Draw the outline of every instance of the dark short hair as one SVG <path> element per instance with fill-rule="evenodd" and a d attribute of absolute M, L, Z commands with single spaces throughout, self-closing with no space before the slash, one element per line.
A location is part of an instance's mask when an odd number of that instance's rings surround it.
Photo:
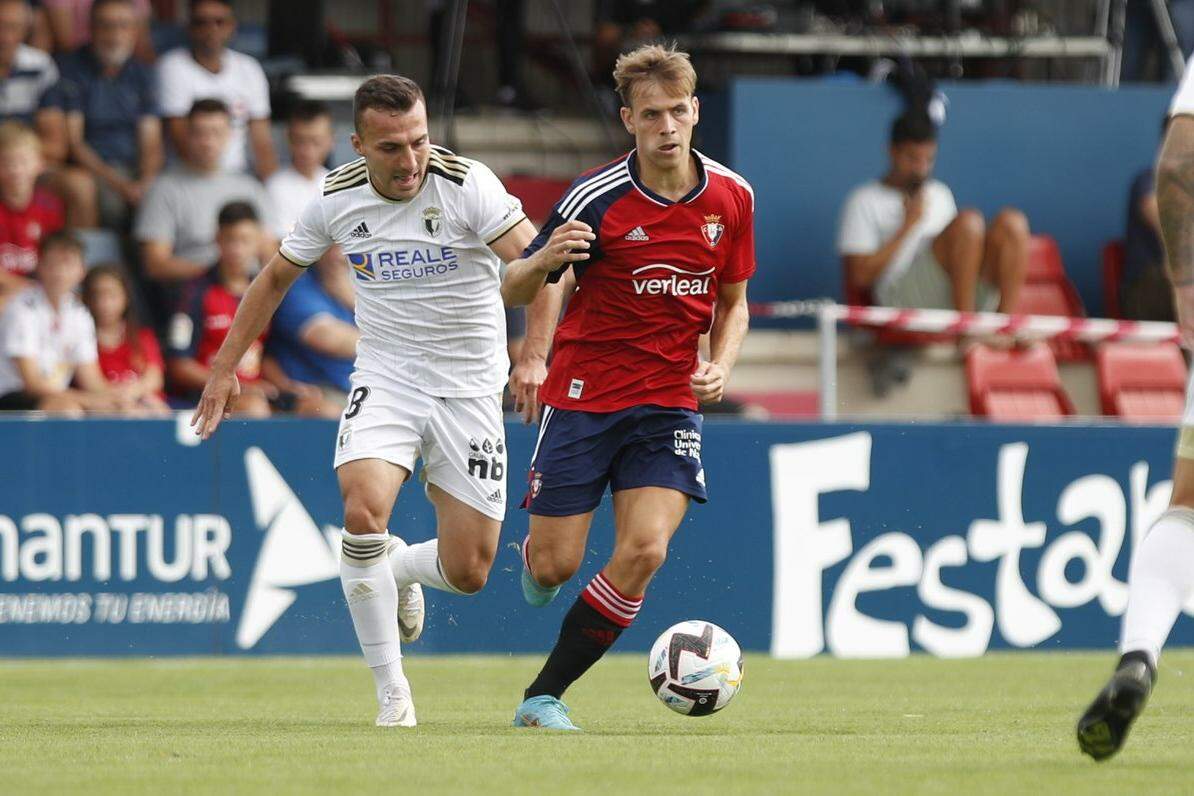
<path fill-rule="evenodd" d="M 195 116 L 203 114 L 212 114 L 216 113 L 225 115 L 231 119 L 231 113 L 226 103 L 219 99 L 215 98 L 202 98 L 193 103 L 187 115 L 188 120 L 192 120 Z"/>
<path fill-rule="evenodd" d="M 927 114 L 920 112 L 907 112 L 896 118 L 892 125 L 890 135 L 890 144 L 895 145 L 906 143 L 928 143 L 937 141 L 937 129 Z"/>
<path fill-rule="evenodd" d="M 81 239 L 72 231 L 68 229 L 61 229 L 50 233 L 41 239 L 39 246 L 39 254 L 43 255 L 48 251 L 55 248 L 72 250 L 82 258 L 86 249 Z"/>
<path fill-rule="evenodd" d="M 226 204 L 220 209 L 217 219 L 219 228 L 247 221 L 259 223 L 260 219 L 256 210 L 251 203 L 243 201 L 234 201 Z"/>
<path fill-rule="evenodd" d="M 416 82 L 404 76 L 387 74 L 370 77 L 359 86 L 354 97 L 354 126 L 359 133 L 361 116 L 366 109 L 377 109 L 404 112 L 408 111 L 418 102 L 423 100 L 423 92 Z"/>
<path fill-rule="evenodd" d="M 288 117 L 288 123 L 301 122 L 310 122 L 322 118 L 331 118 L 331 111 L 328 105 L 322 101 L 305 99 L 295 103 Z"/>

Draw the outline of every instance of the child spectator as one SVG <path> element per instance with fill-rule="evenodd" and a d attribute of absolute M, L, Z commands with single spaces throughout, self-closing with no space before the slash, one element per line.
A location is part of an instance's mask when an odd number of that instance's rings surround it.
<path fill-rule="evenodd" d="M 322 182 L 328 171 L 324 166 L 334 146 L 332 121 L 330 111 L 324 103 L 316 101 L 302 101 L 296 104 L 288 120 L 287 132 L 291 161 L 291 165 L 276 171 L 265 183 L 275 216 L 275 234 L 280 240 L 288 234 L 304 208 L 310 201 L 318 197 L 322 189 Z"/>
<path fill-rule="evenodd" d="M 210 365 L 228 332 L 240 300 L 250 283 L 262 232 L 259 217 L 252 206 L 245 202 L 231 202 L 219 210 L 216 240 L 219 254 L 215 266 L 188 285 L 182 304 L 170 324 L 167 368 L 173 393 L 191 400 L 197 400 L 210 374 Z M 238 414 L 254 417 L 267 417 L 270 413 L 267 395 L 271 390 L 261 377 L 264 334 L 249 349 L 239 364 L 237 374 L 242 389 L 235 408 Z"/>
<path fill-rule="evenodd" d="M 48 235 L 43 242 L 36 270 L 38 282 L 16 296 L 8 305 L 0 319 L 0 410 L 39 410 L 78 417 L 86 411 L 121 411 L 131 404 L 123 393 L 108 386 L 97 364 L 96 331 L 90 315 L 73 293 L 84 277 L 83 246 L 74 235 L 64 230 Z"/>
<path fill-rule="evenodd" d="M 29 286 L 38 258 L 38 249 L 44 237 L 64 226 L 63 204 L 55 194 L 36 184 L 43 167 L 38 139 L 32 130 L 17 122 L 0 122 L 0 306 L 15 293 Z"/>
<path fill-rule="evenodd" d="M 230 0 L 192 0 L 189 27 L 190 47 L 176 49 L 164 55 L 158 62 L 160 97 L 169 137 L 176 150 L 184 149 L 187 137 L 186 114 L 197 100 L 208 98 L 220 99 L 232 112 L 232 144 L 223 155 L 222 166 L 229 172 L 245 172 L 248 164 L 247 150 L 251 148 L 256 172 L 263 180 L 277 169 L 277 160 L 270 131 L 270 105 L 268 83 L 260 65 L 253 57 L 227 48 L 236 31 L 236 20 Z"/>
<path fill-rule="evenodd" d="M 99 224 L 127 231 L 129 208 L 137 206 L 161 168 L 163 157 L 162 136 L 152 69 L 133 57 L 138 21 L 136 0 L 96 0 L 91 7 L 91 27 L 95 34 L 90 44 L 61 57 L 62 78 L 49 100 L 65 111 L 71 158 L 89 177 L 90 192 L 79 198 L 79 226 L 90 227 Z"/>
<path fill-rule="evenodd" d="M 95 323 L 99 368 L 108 384 L 122 386 L 130 403 L 147 415 L 165 414 L 169 411 L 162 394 L 164 365 L 161 351 L 153 331 L 140 325 L 130 302 L 130 289 L 123 270 L 116 266 L 100 265 L 89 270 L 82 284 L 82 299 Z"/>
<path fill-rule="evenodd" d="M 339 247 L 333 247 L 295 282 L 279 306 L 272 321 L 267 350 L 277 367 L 269 371 L 271 380 L 279 389 L 304 399 L 303 405 L 297 408 L 300 414 L 312 414 L 334 418 L 340 415 L 347 399 L 359 335 L 354 319 L 354 296 L 349 265 Z"/>

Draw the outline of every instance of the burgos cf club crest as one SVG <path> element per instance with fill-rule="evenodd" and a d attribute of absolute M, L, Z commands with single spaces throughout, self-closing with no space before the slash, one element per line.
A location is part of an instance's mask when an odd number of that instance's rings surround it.
<path fill-rule="evenodd" d="M 438 236 L 442 223 L 442 211 L 436 207 L 428 207 L 423 212 L 423 220 L 424 226 L 428 234 L 434 236 Z"/>
<path fill-rule="evenodd" d="M 705 239 L 711 248 L 715 248 L 722 237 L 725 228 L 721 222 L 721 216 L 716 214 L 711 214 L 704 217 L 705 222 L 701 227 L 701 231 Z"/>
<path fill-rule="evenodd" d="M 375 272 L 371 253 L 350 253 L 348 256 L 349 261 L 358 279 L 366 281 L 371 281 L 376 279 L 376 274 Z"/>

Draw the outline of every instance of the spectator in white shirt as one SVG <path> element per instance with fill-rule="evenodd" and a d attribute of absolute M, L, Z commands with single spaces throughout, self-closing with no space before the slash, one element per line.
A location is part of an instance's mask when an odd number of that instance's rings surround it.
<path fill-rule="evenodd" d="M 59 231 L 44 238 L 37 268 L 38 283 L 17 296 L 9 303 L 0 319 L 0 410 L 39 410 L 77 417 L 87 411 L 121 411 L 129 405 L 122 391 L 109 387 L 98 366 L 96 332 L 91 316 L 74 294 L 85 273 L 82 244 L 69 232 Z"/>
<path fill-rule="evenodd" d="M 291 165 L 276 171 L 265 183 L 270 198 L 276 226 L 273 231 L 280 241 L 288 234 L 305 206 L 320 195 L 323 180 L 328 171 L 325 165 L 334 145 L 332 121 L 330 111 L 324 103 L 316 101 L 302 101 L 296 104 L 288 120 L 287 132 L 291 161 Z"/>
<path fill-rule="evenodd" d="M 186 115 L 197 100 L 212 98 L 221 100 L 231 111 L 233 137 L 222 163 L 226 171 L 247 172 L 249 149 L 257 176 L 264 179 L 276 170 L 277 162 L 270 131 L 270 106 L 268 84 L 260 64 L 253 57 L 227 48 L 236 31 L 236 21 L 231 3 L 226 0 L 194 0 L 191 5 L 189 24 L 190 47 L 176 49 L 164 55 L 158 62 L 159 100 L 170 142 L 179 153 L 185 147 L 187 127 Z"/>
<path fill-rule="evenodd" d="M 857 187 L 845 202 L 840 221 L 838 247 L 849 282 L 854 289 L 870 291 L 876 303 L 887 306 L 917 308 L 1014 311 L 1026 271 L 1029 229 L 1026 217 L 1018 209 L 1003 209 L 988 226 L 979 210 L 958 210 L 949 187 L 931 177 L 938 148 L 936 128 L 925 114 L 910 113 L 897 118 L 891 129 L 889 170 L 884 178 Z"/>

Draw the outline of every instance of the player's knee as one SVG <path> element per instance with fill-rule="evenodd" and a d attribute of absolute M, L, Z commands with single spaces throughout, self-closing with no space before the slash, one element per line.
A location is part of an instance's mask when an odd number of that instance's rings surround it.
<path fill-rule="evenodd" d="M 663 566 L 667 556 L 667 546 L 665 542 L 653 540 L 639 542 L 632 542 L 624 548 L 620 557 L 627 566 L 637 573 L 645 575 L 653 574 Z"/>
<path fill-rule="evenodd" d="M 386 525 L 386 520 L 378 509 L 363 495 L 355 493 L 350 493 L 345 497 L 344 520 L 344 528 L 350 533 L 379 533 L 384 532 Z"/>
<path fill-rule="evenodd" d="M 445 573 L 446 578 L 455 589 L 466 594 L 475 594 L 479 592 L 485 587 L 492 564 L 493 554 L 486 550 L 475 550 L 463 560 L 450 562 L 441 560 Z"/>
<path fill-rule="evenodd" d="M 488 567 L 474 565 L 465 569 L 461 572 L 453 575 L 452 585 L 465 594 L 476 594 L 484 588 L 487 582 L 489 571 Z"/>
<path fill-rule="evenodd" d="M 536 582 L 541 586 L 549 588 L 561 585 L 571 579 L 579 567 L 580 562 L 573 557 L 563 554 L 559 551 L 545 550 L 540 553 L 531 547 L 531 571 Z"/>

